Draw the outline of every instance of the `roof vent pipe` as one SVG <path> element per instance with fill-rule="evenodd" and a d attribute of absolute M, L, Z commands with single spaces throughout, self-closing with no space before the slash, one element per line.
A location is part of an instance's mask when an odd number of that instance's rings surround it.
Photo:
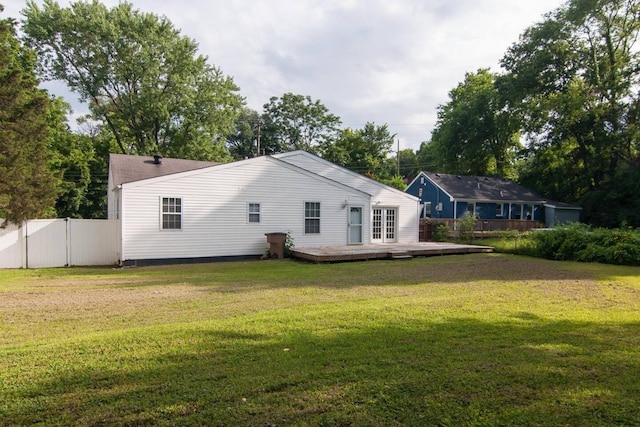
<path fill-rule="evenodd" d="M 154 164 L 160 165 L 162 162 L 163 157 L 160 155 L 155 155 L 153 156 L 154 160 Z"/>

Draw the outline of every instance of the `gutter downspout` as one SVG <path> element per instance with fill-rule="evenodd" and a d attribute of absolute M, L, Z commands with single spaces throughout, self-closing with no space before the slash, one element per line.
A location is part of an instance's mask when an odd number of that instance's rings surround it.
<path fill-rule="evenodd" d="M 118 260 L 119 266 L 122 266 L 124 262 L 124 253 L 123 222 L 123 214 L 124 198 L 123 185 L 121 184 L 117 186 L 117 195 L 116 199 L 117 206 L 116 219 L 118 222 L 118 235 L 119 243 L 118 245 L 119 249 Z"/>

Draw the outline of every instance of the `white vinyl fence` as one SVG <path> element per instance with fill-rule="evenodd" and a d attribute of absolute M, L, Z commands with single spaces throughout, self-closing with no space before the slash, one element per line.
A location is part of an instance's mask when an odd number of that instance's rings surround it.
<path fill-rule="evenodd" d="M 71 266 L 106 265 L 115 265 L 118 261 L 118 222 L 114 220 L 62 219 L 47 219 L 45 220 L 30 220 L 19 226 L 10 225 L 4 229 L 0 229 L 0 268 L 37 268 Z"/>

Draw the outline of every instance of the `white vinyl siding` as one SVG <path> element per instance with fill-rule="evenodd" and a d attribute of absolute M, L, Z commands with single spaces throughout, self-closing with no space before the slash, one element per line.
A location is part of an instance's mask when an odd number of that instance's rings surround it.
<path fill-rule="evenodd" d="M 267 247 L 265 233 L 280 232 L 290 233 L 296 246 L 345 245 L 347 241 L 348 217 L 344 200 L 365 206 L 364 241 L 368 242 L 370 203 L 368 195 L 339 183 L 307 173 L 295 167 L 268 157 L 260 157 L 252 159 L 134 183 L 123 184 L 122 213 L 122 260 L 229 256 L 262 255 Z M 182 199 L 182 229 L 180 233 L 168 233 L 157 228 L 159 209 L 149 208 L 158 205 L 158 198 L 178 194 Z M 322 234 L 305 234 L 304 202 L 309 200 L 309 194 L 314 194 L 313 201 L 321 204 Z M 260 201 L 260 222 L 247 226 L 248 204 Z"/>

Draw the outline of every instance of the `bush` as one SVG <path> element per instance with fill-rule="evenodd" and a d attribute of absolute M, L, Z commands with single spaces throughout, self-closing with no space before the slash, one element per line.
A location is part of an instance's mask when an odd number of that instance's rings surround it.
<path fill-rule="evenodd" d="M 640 265 L 640 233 L 631 229 L 600 229 L 592 230 L 588 225 L 575 223 L 546 232 L 538 232 L 533 234 L 537 255 L 547 259 L 562 260 L 572 260 L 584 262 L 595 262 L 624 265 Z"/>
<path fill-rule="evenodd" d="M 483 243 L 494 248 L 494 251 L 501 253 L 539 257 L 534 241 L 532 237 L 533 233 L 529 231 L 525 232 L 520 232 L 516 230 L 502 230 L 500 231 L 492 231 L 491 233 L 492 237 L 487 238 Z"/>
<path fill-rule="evenodd" d="M 607 248 L 604 254 L 604 258 L 600 262 L 611 264 L 640 266 L 640 238 L 636 244 L 625 243 L 621 243 L 611 247 Z"/>
<path fill-rule="evenodd" d="M 578 252 L 586 248 L 588 241 L 584 240 L 590 229 L 588 225 L 575 223 L 567 226 L 559 227 L 554 230 L 534 233 L 533 237 L 538 255 L 544 258 L 559 260 L 575 260 Z"/>
<path fill-rule="evenodd" d="M 286 239 L 284 245 L 284 250 L 283 250 L 285 259 L 286 258 L 291 258 L 295 245 L 293 237 L 290 231 L 288 233 L 287 231 Z"/>
<path fill-rule="evenodd" d="M 590 243 L 583 249 L 576 254 L 576 261 L 583 262 L 598 262 L 603 259 L 604 259 L 606 250 L 602 247 L 592 243 Z"/>
<path fill-rule="evenodd" d="M 446 224 L 440 223 L 436 225 L 435 226 L 433 232 L 433 241 L 439 242 L 443 242 L 447 240 L 448 238 L 448 234 L 450 230 L 448 226 Z"/>
<path fill-rule="evenodd" d="M 474 233 L 477 221 L 474 215 L 470 212 L 466 212 L 464 216 L 460 219 L 458 224 L 459 228 L 459 235 L 461 240 L 470 244 L 473 240 L 473 233 Z"/>

